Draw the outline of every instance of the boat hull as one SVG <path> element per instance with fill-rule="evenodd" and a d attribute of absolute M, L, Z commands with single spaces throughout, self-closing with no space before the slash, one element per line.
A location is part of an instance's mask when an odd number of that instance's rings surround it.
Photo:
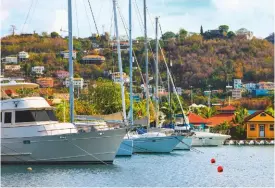
<path fill-rule="evenodd" d="M 190 137 L 185 137 L 187 138 L 183 138 L 183 139 L 179 144 L 178 143 L 174 149 L 177 150 L 190 150 L 191 148 L 192 142 L 192 138 Z"/>
<path fill-rule="evenodd" d="M 2 138 L 1 143 L 1 163 L 4 164 L 70 164 L 107 164 L 113 163 L 116 154 L 120 144 L 122 141 L 126 133 L 126 128 L 120 128 L 122 129 L 117 129 L 84 133 L 65 134 L 61 135 L 42 136 L 19 138 Z"/>
<path fill-rule="evenodd" d="M 131 156 L 133 153 L 133 140 L 128 139 L 124 139 L 120 145 L 117 154 L 116 152 L 116 156 Z"/>
<path fill-rule="evenodd" d="M 216 137 L 215 139 L 215 137 L 210 139 L 211 138 L 206 137 L 200 138 L 195 137 L 193 138 L 192 139 L 192 146 L 195 147 L 211 146 L 219 146 L 223 145 L 224 141 L 228 138 L 220 138 Z"/>
<path fill-rule="evenodd" d="M 134 143 L 133 152 L 136 153 L 168 153 L 172 152 L 175 147 L 184 137 L 185 136 L 167 136 L 163 137 L 146 137 L 142 138 L 142 137 L 133 139 L 133 145 Z"/>

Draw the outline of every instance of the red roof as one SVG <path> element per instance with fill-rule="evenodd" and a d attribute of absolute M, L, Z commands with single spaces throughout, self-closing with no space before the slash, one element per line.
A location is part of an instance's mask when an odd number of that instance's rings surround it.
<path fill-rule="evenodd" d="M 207 119 L 209 123 L 208 127 L 209 126 L 210 127 L 214 127 L 220 124 L 221 124 L 226 121 L 229 122 L 233 120 L 231 119 L 233 119 L 235 115 L 233 114 L 218 114 L 212 117 Z"/>
<path fill-rule="evenodd" d="M 189 112 L 188 116 L 189 122 L 190 123 L 195 125 L 196 124 L 207 124 L 208 122 L 206 119 L 196 114 Z"/>
<path fill-rule="evenodd" d="M 235 111 L 236 109 L 234 106 L 230 105 L 220 108 L 220 111 Z"/>

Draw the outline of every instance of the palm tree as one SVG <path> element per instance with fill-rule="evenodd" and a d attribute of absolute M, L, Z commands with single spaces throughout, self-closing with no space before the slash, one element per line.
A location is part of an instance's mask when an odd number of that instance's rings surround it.
<path fill-rule="evenodd" d="M 241 107 L 237 109 L 234 114 L 235 116 L 232 121 L 236 126 L 237 124 L 236 129 L 236 133 L 239 134 L 235 136 L 240 137 L 244 137 L 245 133 L 245 119 L 249 114 L 247 109 Z"/>
<path fill-rule="evenodd" d="M 204 107 L 206 108 L 201 108 L 200 112 L 199 116 L 200 115 L 205 118 L 209 118 L 217 114 L 217 111 L 215 107 L 209 107 L 211 108 L 207 107 Z"/>

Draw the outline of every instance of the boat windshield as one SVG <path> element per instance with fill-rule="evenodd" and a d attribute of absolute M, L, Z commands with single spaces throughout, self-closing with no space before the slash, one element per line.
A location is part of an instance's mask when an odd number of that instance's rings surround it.
<path fill-rule="evenodd" d="M 26 122 L 44 121 L 58 121 L 54 114 L 52 110 L 25 110 L 23 111 L 16 111 L 15 114 L 15 123 Z"/>

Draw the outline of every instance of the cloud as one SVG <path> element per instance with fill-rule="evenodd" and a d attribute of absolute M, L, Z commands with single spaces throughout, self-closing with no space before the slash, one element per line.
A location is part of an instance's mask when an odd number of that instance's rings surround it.
<path fill-rule="evenodd" d="M 228 24 L 231 30 L 235 31 L 239 28 L 244 27 L 254 32 L 256 36 L 265 37 L 273 31 L 273 19 L 274 15 L 273 6 L 273 0 L 161 0 L 148 0 L 147 5 L 151 17 L 147 16 L 148 37 L 154 37 L 154 22 L 152 26 L 150 18 L 154 21 L 155 16 L 160 16 L 160 21 L 163 32 L 169 31 L 178 32 L 179 28 L 184 28 L 189 31 L 194 32 L 199 32 L 201 24 L 205 30 L 217 28 L 220 24 Z M 31 11 L 29 20 L 27 20 L 28 28 L 27 33 L 35 29 L 37 33 L 44 31 L 52 32 L 53 31 L 60 32 L 60 28 L 67 30 L 67 0 L 49 0 L 45 1 L 37 0 L 1 0 L 5 8 L 2 8 L 1 13 L 5 16 L 3 21 L 1 30 L 2 34 L 7 34 L 11 24 L 15 24 L 17 28 L 21 28 L 25 20 L 27 13 L 32 1 L 37 1 L 36 9 Z M 86 37 L 91 35 L 91 33 L 96 33 L 95 25 L 93 21 L 88 2 L 87 0 L 72 0 L 73 32 L 74 36 Z M 103 24 L 104 30 L 114 34 L 113 7 L 112 0 L 93 0 L 91 3 L 94 13 L 99 33 L 103 33 Z M 139 17 L 143 20 L 143 1 L 139 0 L 133 0 L 132 11 L 133 23 L 133 37 L 143 36 L 143 29 L 141 25 Z M 119 10 L 117 11 L 119 31 L 122 36 L 126 34 L 119 12 L 123 15 L 125 23 L 128 26 L 128 0 L 118 0 Z M 68 35 L 64 31 L 61 35 Z M 139 10 L 135 7 L 137 2 Z M 5 14 L 2 10 L 8 11 Z"/>

